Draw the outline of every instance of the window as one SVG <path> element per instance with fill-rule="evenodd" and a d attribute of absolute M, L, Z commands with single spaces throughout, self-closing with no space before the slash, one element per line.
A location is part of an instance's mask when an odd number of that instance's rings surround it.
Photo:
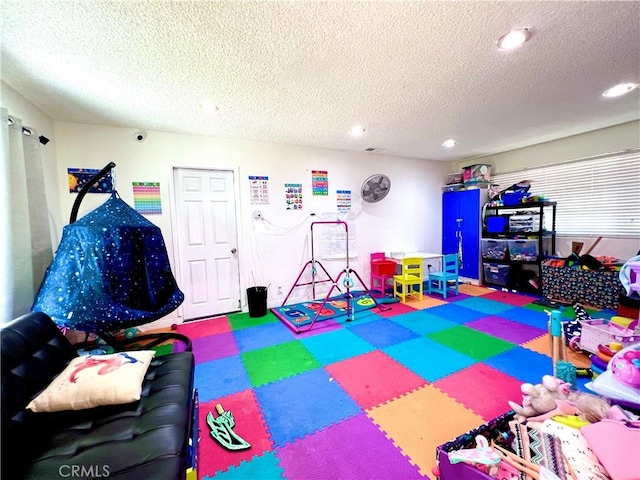
<path fill-rule="evenodd" d="M 550 200 L 557 202 L 556 230 L 558 234 L 577 236 L 640 236 L 640 149 L 633 149 L 624 152 L 542 167 L 536 167 L 515 172 L 493 175 L 492 182 L 504 189 L 523 180 L 529 180 L 532 185 L 529 193 L 543 195 Z"/>

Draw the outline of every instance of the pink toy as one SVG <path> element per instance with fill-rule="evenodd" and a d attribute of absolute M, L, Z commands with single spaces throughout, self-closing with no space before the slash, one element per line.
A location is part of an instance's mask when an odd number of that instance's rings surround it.
<path fill-rule="evenodd" d="M 614 378 L 624 384 L 634 387 L 640 387 L 640 351 L 634 350 L 628 350 L 615 357 L 612 360 L 612 365 L 611 365 Z"/>

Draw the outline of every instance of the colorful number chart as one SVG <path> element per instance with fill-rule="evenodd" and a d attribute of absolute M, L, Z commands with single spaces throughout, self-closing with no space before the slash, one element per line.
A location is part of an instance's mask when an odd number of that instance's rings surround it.
<path fill-rule="evenodd" d="M 328 171 L 320 171 L 312 170 L 312 195 L 316 196 L 328 196 Z"/>
<path fill-rule="evenodd" d="M 144 215 L 158 214 L 162 214 L 160 188 L 160 184 L 157 182 L 132 182 L 134 199 L 134 206 L 135 210 Z"/>
<path fill-rule="evenodd" d="M 289 184 L 284 184 L 285 188 L 286 210 L 302 210 L 303 203 L 302 190 L 302 184 L 295 184 L 291 183 Z"/>

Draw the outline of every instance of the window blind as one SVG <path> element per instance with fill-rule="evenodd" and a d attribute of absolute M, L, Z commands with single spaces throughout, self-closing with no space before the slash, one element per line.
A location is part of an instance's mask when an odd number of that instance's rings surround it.
<path fill-rule="evenodd" d="M 553 165 L 532 168 L 514 172 L 494 175 L 491 182 L 504 189 L 523 180 L 529 180 L 531 184 L 530 193 L 534 195 L 543 195 L 550 200 L 557 202 L 556 233 L 577 236 L 640 236 L 640 149 L 632 149 L 624 152 Z"/>

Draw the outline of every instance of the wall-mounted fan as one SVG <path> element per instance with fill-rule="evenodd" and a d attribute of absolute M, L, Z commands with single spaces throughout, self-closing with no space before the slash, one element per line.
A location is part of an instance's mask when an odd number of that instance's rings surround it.
<path fill-rule="evenodd" d="M 390 179 L 386 175 L 380 174 L 375 174 L 366 179 L 363 184 L 361 189 L 361 193 L 363 200 L 369 203 L 374 203 L 383 199 L 388 193 L 390 189 Z"/>

